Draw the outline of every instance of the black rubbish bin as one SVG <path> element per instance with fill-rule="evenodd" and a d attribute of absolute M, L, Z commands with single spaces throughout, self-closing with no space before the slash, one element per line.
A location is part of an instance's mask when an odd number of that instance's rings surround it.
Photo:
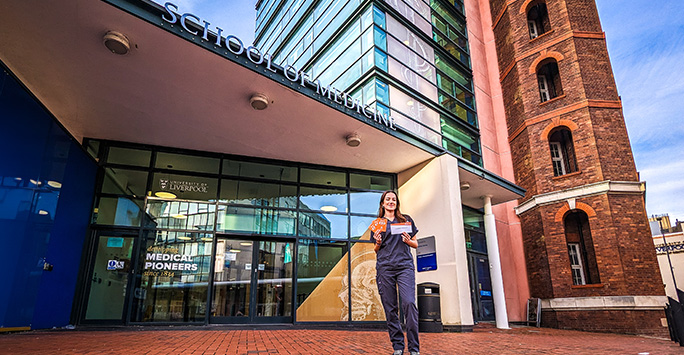
<path fill-rule="evenodd" d="M 429 333 L 439 333 L 443 332 L 443 325 L 441 319 L 440 297 L 439 284 L 435 283 L 426 282 L 417 285 L 417 296 L 419 316 L 419 331 Z"/>

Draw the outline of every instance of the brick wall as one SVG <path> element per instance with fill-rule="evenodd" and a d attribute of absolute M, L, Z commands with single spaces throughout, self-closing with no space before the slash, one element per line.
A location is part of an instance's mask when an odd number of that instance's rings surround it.
<path fill-rule="evenodd" d="M 595 2 L 594 0 L 565 0 L 564 2 L 567 9 L 570 9 L 567 13 L 572 29 L 576 31 L 600 32 L 602 31 L 600 23 L 598 20 L 598 14 Z"/>
<path fill-rule="evenodd" d="M 521 203 L 539 194 L 558 192 L 608 180 L 617 181 L 637 181 L 637 175 L 603 34 L 593 0 L 546 0 L 552 30 L 534 39 L 529 38 L 526 15 L 520 8 L 524 2 L 490 0 L 505 109 L 516 182 L 527 191 Z M 664 295 L 641 194 L 605 194 L 577 197 L 576 202 L 586 206 L 590 236 L 587 249 L 596 281 L 589 285 L 573 285 L 564 218 L 569 213 L 568 202 L 562 201 L 534 207 L 520 215 L 531 297 L 550 298 L 642 295 Z M 662 334 L 660 319 L 664 313 L 656 311 L 546 311 L 544 324 L 564 328 L 643 334 Z M 578 171 L 558 177 L 554 176 L 548 138 L 553 128 L 561 125 L 570 127 Z M 536 70 L 545 58 L 553 58 L 557 61 L 563 92 L 559 97 L 542 103 L 539 94 Z"/>
<path fill-rule="evenodd" d="M 585 311 L 542 311 L 542 326 L 563 329 L 581 329 L 587 331 L 629 334 L 653 336 L 665 338 L 669 338 L 668 328 L 662 325 L 661 320 L 666 317 L 664 311 L 606 311 L 589 310 Z"/>

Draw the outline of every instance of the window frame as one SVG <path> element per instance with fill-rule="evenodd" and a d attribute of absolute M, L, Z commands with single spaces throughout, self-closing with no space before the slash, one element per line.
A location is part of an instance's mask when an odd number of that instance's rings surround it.
<path fill-rule="evenodd" d="M 571 269 L 572 273 L 573 285 L 586 285 L 586 279 L 585 270 L 582 261 L 582 252 L 581 248 L 580 243 L 567 243 L 568 249 L 568 253 L 570 261 Z M 579 275 L 579 278 L 576 278 L 576 271 Z"/>

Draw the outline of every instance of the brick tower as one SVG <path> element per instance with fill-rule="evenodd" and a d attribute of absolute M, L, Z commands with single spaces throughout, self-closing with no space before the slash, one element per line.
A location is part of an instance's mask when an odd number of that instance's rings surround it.
<path fill-rule="evenodd" d="M 591 0 L 490 0 L 492 17 L 509 138 L 517 183 L 528 191 L 516 210 L 521 220 L 531 297 L 542 298 L 542 324 L 549 327 L 640 334 L 667 334 L 660 321 L 664 316 L 664 289 L 651 239 L 643 198 L 644 190 L 637 174 L 606 47 L 595 3 Z"/>

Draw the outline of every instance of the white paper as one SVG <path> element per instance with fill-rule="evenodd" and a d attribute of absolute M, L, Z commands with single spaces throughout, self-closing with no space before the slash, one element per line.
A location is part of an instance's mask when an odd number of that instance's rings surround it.
<path fill-rule="evenodd" d="M 391 234 L 401 234 L 404 232 L 406 232 L 410 234 L 412 232 L 412 228 L 411 224 L 391 224 L 390 226 Z"/>
<path fill-rule="evenodd" d="M 237 257 L 237 253 L 226 253 L 226 260 L 231 261 L 236 261 Z"/>

